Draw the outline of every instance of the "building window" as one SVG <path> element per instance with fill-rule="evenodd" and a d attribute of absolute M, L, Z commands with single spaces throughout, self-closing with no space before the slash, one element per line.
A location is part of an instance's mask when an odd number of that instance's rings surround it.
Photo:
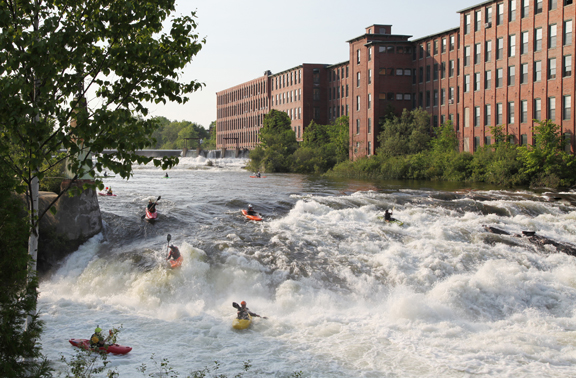
<path fill-rule="evenodd" d="M 453 35 L 451 36 L 450 37 L 450 51 L 453 51 L 455 47 L 455 36 Z"/>
<path fill-rule="evenodd" d="M 446 93 L 445 88 L 442 88 L 441 91 L 440 102 L 442 106 L 445 105 L 445 95 Z"/>
<path fill-rule="evenodd" d="M 496 87 L 499 88 L 503 86 L 503 68 L 497 68 L 496 71 Z"/>
<path fill-rule="evenodd" d="M 479 43 L 475 45 L 475 50 L 474 63 L 477 64 L 481 62 L 481 44 Z"/>
<path fill-rule="evenodd" d="M 433 44 L 434 48 L 433 46 L 434 50 L 434 55 L 437 55 L 438 53 L 438 41 L 436 40 L 434 40 L 434 46 Z"/>
<path fill-rule="evenodd" d="M 571 45 L 572 43 L 572 20 L 567 20 L 569 21 L 564 21 L 564 38 L 563 36 L 564 42 L 563 40 L 564 45 Z"/>
<path fill-rule="evenodd" d="M 455 66 L 454 64 L 454 60 L 450 60 L 449 63 L 449 77 L 453 77 L 454 75 L 454 70 Z"/>
<path fill-rule="evenodd" d="M 359 72 L 357 72 L 357 87 L 360 87 L 361 79 L 361 73 Z"/>
<path fill-rule="evenodd" d="M 564 4 L 565 6 L 567 5 L 571 5 L 573 4 L 573 0 L 564 0 Z"/>
<path fill-rule="evenodd" d="M 541 81 L 541 61 L 537 61 L 535 62 L 534 63 L 534 81 Z"/>
<path fill-rule="evenodd" d="M 516 19 L 516 0 L 510 0 L 509 3 L 509 22 L 515 21 Z"/>
<path fill-rule="evenodd" d="M 470 88 L 470 75 L 465 75 L 464 80 L 465 78 L 464 85 L 464 91 L 465 93 L 469 92 Z"/>
<path fill-rule="evenodd" d="M 426 82 L 429 82 L 431 78 L 431 69 L 430 65 L 427 65 L 426 68 Z"/>
<path fill-rule="evenodd" d="M 522 63 L 520 67 L 521 68 L 520 73 L 520 84 L 526 84 L 528 81 L 528 63 Z"/>
<path fill-rule="evenodd" d="M 431 47 L 430 42 L 427 42 L 426 47 L 426 56 L 429 57 L 431 56 Z"/>
<path fill-rule="evenodd" d="M 480 147 L 480 137 L 477 136 L 473 138 L 473 149 L 475 153 Z"/>
<path fill-rule="evenodd" d="M 496 59 L 502 59 L 503 57 L 504 43 L 503 38 L 499 38 L 497 39 L 496 48 Z"/>
<path fill-rule="evenodd" d="M 556 47 L 557 35 L 557 25 L 555 24 L 553 25 L 549 25 L 548 47 L 550 49 L 554 48 Z"/>
<path fill-rule="evenodd" d="M 537 28 L 536 30 L 535 28 L 534 46 L 534 50 L 537 51 L 541 51 L 542 47 L 542 28 Z"/>
<path fill-rule="evenodd" d="M 550 121 L 555 121 L 555 117 L 556 107 L 555 97 L 549 97 L 548 100 L 548 119 L 552 120 Z"/>
<path fill-rule="evenodd" d="M 508 85 L 511 86 L 515 85 L 515 66 L 512 66 L 508 67 Z"/>
<path fill-rule="evenodd" d="M 485 48 L 485 62 L 490 62 L 491 60 L 492 45 L 492 41 L 490 40 L 488 41 L 486 41 Z"/>
<path fill-rule="evenodd" d="M 442 38 L 441 47 L 441 53 L 445 53 L 446 51 L 447 44 L 447 40 L 446 38 Z"/>
<path fill-rule="evenodd" d="M 548 59 L 548 79 L 555 79 L 556 77 L 556 58 L 552 58 Z"/>
<path fill-rule="evenodd" d="M 372 155 L 372 142 L 370 141 L 368 141 L 367 154 L 368 156 Z"/>
<path fill-rule="evenodd" d="M 357 98 L 356 104 L 357 106 L 356 105 L 356 110 L 359 111 L 360 109 L 360 96 L 355 97 Z"/>
<path fill-rule="evenodd" d="M 368 95 L 368 109 L 371 109 L 372 98 L 370 92 Z"/>
<path fill-rule="evenodd" d="M 567 95 L 563 96 L 563 120 L 570 120 L 571 118 L 571 95 Z"/>
<path fill-rule="evenodd" d="M 487 71 L 485 71 L 485 90 L 487 90 L 491 89 L 491 71 L 489 70 Z"/>
<path fill-rule="evenodd" d="M 470 64 L 471 47 L 469 46 L 465 46 L 464 53 L 464 66 L 469 66 Z"/>
<path fill-rule="evenodd" d="M 470 14 L 466 14 L 465 17 L 464 34 L 469 34 L 470 32 L 471 16 Z"/>
<path fill-rule="evenodd" d="M 426 91 L 426 106 L 427 108 L 430 107 L 431 103 L 431 95 L 430 91 Z"/>
<path fill-rule="evenodd" d="M 371 84 L 372 80 L 372 71 L 370 68 L 368 71 L 368 84 Z"/>
<path fill-rule="evenodd" d="M 492 7 L 490 6 L 489 5 L 486 9 L 486 22 L 489 26 L 487 27 L 490 27 L 492 22 Z"/>
<path fill-rule="evenodd" d="M 571 55 L 568 55 L 563 57 L 563 77 L 569 77 L 571 76 L 572 66 L 572 62 Z"/>
<path fill-rule="evenodd" d="M 521 123 L 526 123 L 528 120 L 528 104 L 527 100 L 522 100 L 521 103 Z"/>
<path fill-rule="evenodd" d="M 536 0 L 535 3 L 535 14 L 539 14 L 543 12 L 543 0 Z"/>
<path fill-rule="evenodd" d="M 356 133 L 357 135 L 360 134 L 360 120 L 358 119 L 356 119 Z"/>
<path fill-rule="evenodd" d="M 445 77 L 446 66 L 445 62 L 442 62 L 440 68 L 440 73 L 441 79 L 444 79 Z"/>
<path fill-rule="evenodd" d="M 475 12 L 475 31 L 479 31 L 481 30 L 481 26 L 482 14 L 480 10 L 479 10 Z"/>
<path fill-rule="evenodd" d="M 320 100 L 320 89 L 318 88 L 314 88 L 313 91 L 313 100 L 316 100 L 314 101 Z"/>
<path fill-rule="evenodd" d="M 516 36 L 514 35 L 510 35 L 509 38 L 509 50 L 508 55 L 509 57 L 513 57 L 515 56 L 516 46 Z"/>
<path fill-rule="evenodd" d="M 496 125 L 501 125 L 503 122 L 503 106 L 501 103 L 497 103 L 499 104 L 496 104 Z"/>
<path fill-rule="evenodd" d="M 423 67 L 419 67 L 419 83 L 423 83 L 423 74 L 424 76 L 423 71 L 424 73 L 423 68 Z"/>
<path fill-rule="evenodd" d="M 455 92 L 454 87 L 450 87 L 449 90 L 449 104 L 453 104 L 454 103 L 454 99 L 455 95 L 454 97 Z"/>
<path fill-rule="evenodd" d="M 438 63 L 435 63 L 433 67 L 433 77 L 434 81 L 438 80 L 438 74 L 439 68 Z"/>
<path fill-rule="evenodd" d="M 538 99 L 534 99 L 533 119 L 540 120 L 541 120 L 541 99 L 537 98 Z"/>
<path fill-rule="evenodd" d="M 486 126 L 490 126 L 491 124 L 491 106 L 490 104 L 486 104 L 485 106 L 484 125 Z"/>
<path fill-rule="evenodd" d="M 360 63 L 361 52 L 360 49 L 357 49 L 357 64 L 361 64 Z"/>
<path fill-rule="evenodd" d="M 504 20 L 504 5 L 503 3 L 499 3 L 496 7 L 497 11 L 496 21 L 497 25 L 502 25 Z"/>
<path fill-rule="evenodd" d="M 371 61 L 372 59 L 372 47 L 370 47 L 372 46 L 368 47 L 368 61 Z"/>
<path fill-rule="evenodd" d="M 476 106 L 475 108 L 474 106 L 474 126 L 476 127 L 480 126 L 481 118 L 481 116 L 480 107 Z"/>
<path fill-rule="evenodd" d="M 524 18 L 528 16 L 529 14 L 529 0 L 521 0 L 522 2 L 522 18 Z"/>
<path fill-rule="evenodd" d="M 372 133 L 372 127 L 371 118 L 368 118 L 367 129 L 367 133 L 370 134 Z"/>
<path fill-rule="evenodd" d="M 512 101 L 508 103 L 508 123 L 510 124 L 514 124 L 515 122 L 515 105 L 513 101 Z"/>
<path fill-rule="evenodd" d="M 557 0 L 549 0 L 549 10 L 555 10 L 557 7 Z"/>
<path fill-rule="evenodd" d="M 438 105 L 438 90 L 434 90 L 433 95 L 434 96 L 433 101 L 433 106 L 437 107 Z"/>
<path fill-rule="evenodd" d="M 529 39 L 529 33 L 526 31 L 521 33 L 521 54 L 525 54 L 528 53 Z"/>
<path fill-rule="evenodd" d="M 474 89 L 475 91 L 479 91 L 481 88 L 481 84 L 480 79 L 481 81 L 481 77 L 480 73 L 474 73 Z"/>

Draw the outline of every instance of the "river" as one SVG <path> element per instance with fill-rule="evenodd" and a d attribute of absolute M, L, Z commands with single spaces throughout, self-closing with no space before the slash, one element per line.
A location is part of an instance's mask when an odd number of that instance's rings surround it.
<path fill-rule="evenodd" d="M 61 355 L 69 359 L 75 352 L 68 338 L 89 338 L 97 324 L 105 330 L 122 325 L 118 343 L 134 347 L 128 355 L 109 357 L 110 365 L 124 377 L 143 377 L 137 369 L 143 362 L 154 373 L 154 363 L 166 358 L 181 377 L 219 361 L 220 372 L 233 377 L 249 359 L 252 366 L 246 377 L 286 377 L 301 370 L 305 377 L 563 377 L 576 376 L 576 258 L 529 242 L 527 238 L 488 233 L 482 225 L 491 225 L 514 234 L 529 230 L 563 243 L 576 245 L 576 194 L 441 187 L 426 183 L 374 183 L 288 174 L 267 174 L 267 178 L 255 179 L 242 169 L 245 159 L 221 159 L 208 168 L 204 158 L 185 158 L 163 178 L 164 172 L 151 166 L 137 166 L 130 181 L 114 177 L 104 181 L 119 196 L 99 198 L 106 231 L 88 241 L 40 284 L 39 306 L 46 329 L 42 337 L 44 354 L 62 370 Z M 231 302 L 247 301 L 249 309 L 269 319 L 256 319 L 248 330 L 238 331 L 230 327 L 236 311 Z M 166 269 L 167 234 L 185 257 L 181 269 Z M 159 197 L 159 220 L 152 224 L 141 219 L 148 199 Z M 246 220 L 239 211 L 250 203 L 264 216 L 262 223 Z M 386 224 L 380 219 L 387 208 L 404 224 Z"/>

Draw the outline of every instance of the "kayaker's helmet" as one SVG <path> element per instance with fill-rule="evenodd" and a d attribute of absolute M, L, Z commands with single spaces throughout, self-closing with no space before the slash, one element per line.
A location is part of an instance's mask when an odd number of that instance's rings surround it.
<path fill-rule="evenodd" d="M 149 199 L 149 203 L 152 203 L 153 202 L 152 199 Z"/>
<path fill-rule="evenodd" d="M 248 206 L 249 209 L 252 209 L 252 205 L 250 203 Z"/>
<path fill-rule="evenodd" d="M 169 248 L 173 250 L 177 248 L 173 245 L 169 245 L 171 246 Z"/>
<path fill-rule="evenodd" d="M 244 301 L 242 301 L 241 304 L 243 307 L 246 306 L 246 302 Z"/>
<path fill-rule="evenodd" d="M 98 327 L 95 329 L 95 333 L 99 333 L 102 332 L 102 329 L 99 327 Z"/>

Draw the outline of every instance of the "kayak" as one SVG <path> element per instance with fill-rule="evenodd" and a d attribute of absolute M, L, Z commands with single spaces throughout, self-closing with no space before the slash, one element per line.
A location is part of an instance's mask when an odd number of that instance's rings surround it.
<path fill-rule="evenodd" d="M 262 218 L 260 216 L 256 215 L 249 215 L 247 214 L 247 210 L 243 209 L 241 210 L 243 214 L 244 215 L 249 219 L 256 221 L 262 221 Z"/>
<path fill-rule="evenodd" d="M 387 223 L 392 224 L 399 224 L 397 225 L 401 226 L 405 223 L 401 221 L 396 219 L 393 219 L 389 221 L 384 220 L 384 217 L 385 216 L 378 216 L 378 219 L 383 220 Z"/>
<path fill-rule="evenodd" d="M 181 266 L 183 261 L 183 257 L 181 255 L 178 259 L 174 260 L 173 259 L 169 260 L 168 261 L 171 266 L 172 269 L 176 268 Z"/>
<path fill-rule="evenodd" d="M 145 219 L 148 220 L 156 220 L 158 216 L 158 211 L 156 211 L 153 213 L 151 213 L 146 207 L 146 212 Z"/>
<path fill-rule="evenodd" d="M 254 176 L 250 176 L 250 178 L 265 178 L 268 176 L 260 176 L 262 177 Z"/>
<path fill-rule="evenodd" d="M 232 327 L 235 329 L 241 330 L 245 329 L 249 327 L 252 321 L 252 317 L 249 315 L 248 314 L 249 319 L 241 319 L 235 318 L 232 323 Z"/>
<path fill-rule="evenodd" d="M 101 196 L 118 196 L 115 194 L 111 194 L 103 192 L 101 192 L 97 193 Z"/>
<path fill-rule="evenodd" d="M 124 346 L 117 344 L 113 344 L 108 346 L 98 348 L 102 351 L 105 351 L 106 353 L 121 354 L 126 354 L 132 350 L 132 347 Z M 70 339 L 69 342 L 74 346 L 86 349 L 90 349 L 89 339 Z"/>

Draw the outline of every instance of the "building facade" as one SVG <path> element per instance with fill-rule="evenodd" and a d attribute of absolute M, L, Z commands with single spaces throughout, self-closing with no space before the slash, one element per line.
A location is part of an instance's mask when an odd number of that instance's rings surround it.
<path fill-rule="evenodd" d="M 263 117 L 270 109 L 284 111 L 289 115 L 298 140 L 302 140 L 303 130 L 312 121 L 326 125 L 342 115 L 349 115 L 350 145 L 350 158 L 354 159 L 375 154 L 382 120 L 387 114 L 422 108 L 431 114 L 431 128 L 451 120 L 459 138 L 461 151 L 474 151 L 479 147 L 493 143 L 491 127 L 500 125 L 515 144 L 532 144 L 534 120 L 550 119 L 561 127 L 569 151 L 574 152 L 575 119 L 572 109 L 575 96 L 572 57 L 576 54 L 573 33 L 576 10 L 572 0 L 496 0 L 483 2 L 460 11 L 460 26 L 415 40 L 406 35 L 393 35 L 391 25 L 372 25 L 361 35 L 349 41 L 348 61 L 335 64 L 305 64 L 273 75 L 269 72 L 260 78 L 217 93 L 218 105 L 217 128 L 218 148 L 233 147 L 237 138 L 239 147 L 251 149 L 257 145 Z"/>

